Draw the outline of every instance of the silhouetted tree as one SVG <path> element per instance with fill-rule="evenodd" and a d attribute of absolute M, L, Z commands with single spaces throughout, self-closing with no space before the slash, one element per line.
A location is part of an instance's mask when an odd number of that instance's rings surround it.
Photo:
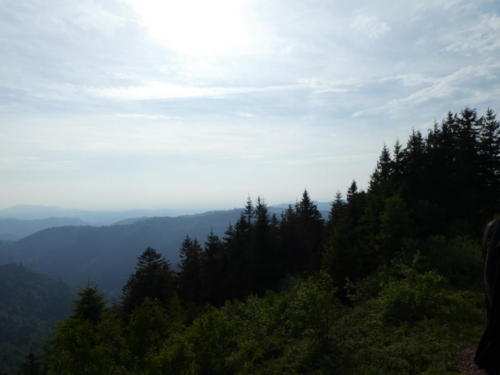
<path fill-rule="evenodd" d="M 138 258 L 135 273 L 131 275 L 123 289 L 122 304 L 122 309 L 126 316 L 127 316 L 148 297 L 153 300 L 156 299 L 166 307 L 174 290 L 173 275 L 168 263 L 155 249 L 147 248 Z"/>
<path fill-rule="evenodd" d="M 202 268 L 201 264 L 202 258 L 202 251 L 201 247 L 196 239 L 193 240 L 187 235 L 180 248 L 180 260 L 178 277 L 178 288 L 180 297 L 187 302 L 198 304 L 201 302 L 201 272 Z"/>
<path fill-rule="evenodd" d="M 96 287 L 88 286 L 82 290 L 78 293 L 79 299 L 74 302 L 73 315 L 75 318 L 88 321 L 95 325 L 100 322 L 101 318 L 106 306 L 103 295 L 99 293 Z"/>

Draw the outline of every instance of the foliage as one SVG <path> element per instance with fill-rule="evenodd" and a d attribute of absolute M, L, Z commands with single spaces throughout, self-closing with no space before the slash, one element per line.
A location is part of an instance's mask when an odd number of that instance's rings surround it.
<path fill-rule="evenodd" d="M 424 249 L 429 268 L 434 268 L 454 285 L 464 288 L 475 288 L 479 289 L 482 285 L 482 259 L 479 241 L 475 240 L 470 237 L 460 236 L 451 238 L 443 236 L 432 236 L 426 241 Z"/>
<path fill-rule="evenodd" d="M 82 290 L 78 293 L 79 299 L 74 302 L 73 316 L 81 320 L 85 320 L 95 325 L 100 321 L 105 308 L 104 297 L 98 291 L 96 287 L 92 287 L 88 286 Z"/>
<path fill-rule="evenodd" d="M 134 357 L 137 368 L 141 368 L 145 360 L 149 353 L 157 352 L 170 333 L 172 323 L 169 319 L 167 311 L 158 300 L 153 300 L 146 298 L 142 305 L 138 306 L 132 313 L 129 318 L 129 322 L 127 326 L 127 337 L 129 348 Z"/>
<path fill-rule="evenodd" d="M 67 375 L 114 374 L 118 375 L 127 374 L 126 366 L 129 360 L 128 349 L 124 338 L 120 320 L 117 315 L 112 312 L 107 312 L 96 326 L 90 321 L 72 317 L 60 323 L 57 328 L 57 335 L 50 341 L 51 346 L 46 358 L 49 371 L 49 375 Z"/>
<path fill-rule="evenodd" d="M 174 287 L 173 274 L 167 261 L 155 250 L 151 248 L 147 248 L 138 258 L 135 274 L 131 275 L 123 290 L 122 306 L 123 312 L 127 315 L 131 313 L 134 309 L 142 304 L 146 298 L 156 299 L 165 305 L 167 305 L 174 292 Z"/>
<path fill-rule="evenodd" d="M 105 306 L 95 290 L 82 290 L 73 316 L 60 323 L 46 359 L 51 374 L 129 373 L 164 374 L 453 374 L 457 350 L 478 340 L 484 318 L 480 291 L 481 265 L 478 242 L 481 226 L 494 214 L 499 195 L 499 125 L 492 110 L 479 117 L 475 110 L 465 109 L 461 114 L 451 114 L 425 136 L 414 130 L 404 147 L 397 142 L 392 153 L 384 146 L 367 191 L 359 190 L 354 180 L 348 189 L 345 201 L 338 192 L 326 224 L 306 190 L 300 202 L 286 209 L 280 219 L 269 216 L 267 205 L 258 197 L 255 207 L 250 197 L 235 226 L 229 226 L 222 239 L 211 233 L 203 249 L 198 242 L 187 237 L 181 247 L 181 261 L 177 274 L 171 271 L 168 263 L 153 249 L 147 248 L 139 258 L 136 269 L 123 289 L 121 315 Z"/>
<path fill-rule="evenodd" d="M 28 269 L 21 265 L 9 264 L 0 266 L 0 373 L 13 374 L 22 364 L 26 365 L 27 356 L 31 353 L 34 357 L 38 358 L 43 350 L 43 343 L 52 335 L 54 323 L 59 319 L 65 318 L 70 314 L 71 296 L 71 290 L 66 284 L 49 276 L 40 274 Z"/>
<path fill-rule="evenodd" d="M 335 322 L 334 328 L 341 339 L 340 354 L 344 359 L 341 373 L 380 374 L 457 374 L 455 368 L 458 351 L 478 341 L 484 321 L 481 293 L 460 291 L 448 287 L 443 277 L 432 271 L 420 272 L 415 269 L 400 265 L 392 276 L 388 276 L 387 270 L 371 278 L 371 282 L 379 281 L 381 285 L 376 296 L 367 299 L 359 298 L 352 308 Z"/>
<path fill-rule="evenodd" d="M 380 296 L 380 302 L 382 305 L 383 317 L 387 323 L 414 323 L 420 320 L 433 318 L 442 314 L 440 307 L 447 301 L 443 289 L 445 279 L 438 274 L 432 271 L 428 271 L 424 273 L 419 273 L 412 269 L 407 269 L 403 279 L 396 279 L 383 285 Z"/>
<path fill-rule="evenodd" d="M 251 296 L 246 301 L 229 303 L 218 309 L 211 308 L 199 317 L 181 334 L 174 335 L 165 345 L 163 349 L 151 362 L 152 373 L 182 368 L 184 372 L 178 373 L 201 374 L 242 374 L 315 373 L 315 371 L 331 371 L 334 367 L 331 357 L 335 351 L 330 329 L 336 307 L 336 303 L 330 286 L 331 282 L 326 274 L 322 274 L 305 281 L 295 280 L 290 281 L 286 293 L 270 293 L 261 298 Z"/>

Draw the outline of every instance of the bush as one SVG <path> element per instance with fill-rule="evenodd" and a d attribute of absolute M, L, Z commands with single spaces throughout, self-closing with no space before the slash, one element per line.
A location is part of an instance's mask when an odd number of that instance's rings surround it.
<path fill-rule="evenodd" d="M 444 291 L 445 279 L 434 271 L 430 271 L 423 273 L 419 273 L 410 268 L 405 278 L 401 280 L 394 280 L 389 282 L 383 286 L 379 299 L 382 306 L 384 320 L 391 323 L 414 322 L 424 319 L 432 318 L 437 316 L 442 312 L 446 297 Z"/>
<path fill-rule="evenodd" d="M 451 284 L 455 286 L 468 288 L 472 287 L 479 288 L 482 286 L 482 259 L 480 246 L 478 242 L 466 237 L 456 237 L 451 239 L 441 236 L 432 236 L 426 242 L 424 246 L 425 249 L 424 254 L 430 267 L 434 268 L 449 280 Z"/>

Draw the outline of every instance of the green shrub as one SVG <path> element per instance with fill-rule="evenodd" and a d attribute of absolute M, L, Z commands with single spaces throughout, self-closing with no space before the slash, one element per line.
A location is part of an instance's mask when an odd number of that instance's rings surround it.
<path fill-rule="evenodd" d="M 473 287 L 478 289 L 482 287 L 482 259 L 480 246 L 478 242 L 466 237 L 457 237 L 450 239 L 443 236 L 432 236 L 424 243 L 424 254 L 427 260 L 428 267 L 436 269 L 439 273 L 448 279 L 452 285 L 464 288 L 469 288 Z"/>
<path fill-rule="evenodd" d="M 400 280 L 394 280 L 384 285 L 380 295 L 380 302 L 382 306 L 383 314 L 385 321 L 390 323 L 415 322 L 419 320 L 433 318 L 440 314 L 446 298 L 444 292 L 445 279 L 434 271 L 430 271 L 423 273 L 419 273 L 411 269 L 405 278 Z"/>

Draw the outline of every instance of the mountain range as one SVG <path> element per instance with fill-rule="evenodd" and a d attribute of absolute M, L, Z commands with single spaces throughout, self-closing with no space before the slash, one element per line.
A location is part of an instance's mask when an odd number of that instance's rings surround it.
<path fill-rule="evenodd" d="M 9 241 L 15 241 L 44 229 L 65 226 L 74 226 L 89 225 L 79 218 L 54 217 L 40 219 L 25 220 L 6 218 L 0 218 L 0 240 Z"/>
<path fill-rule="evenodd" d="M 188 235 L 203 242 L 210 231 L 222 235 L 230 223 L 234 223 L 240 215 L 241 209 L 224 211 L 215 211 L 202 214 L 173 217 L 164 217 L 141 219 L 127 224 L 96 227 L 90 226 L 69 226 L 45 229 L 13 243 L 0 243 L 0 263 L 20 263 L 35 270 L 58 277 L 74 285 L 80 286 L 90 283 L 95 283 L 108 292 L 117 292 L 134 268 L 137 256 L 147 247 L 152 247 L 161 252 L 174 268 L 178 261 L 178 250 L 183 239 Z"/>
<path fill-rule="evenodd" d="M 200 211 L 194 210 L 164 209 L 143 209 L 127 210 L 105 211 L 95 210 L 97 211 L 48 206 L 30 205 L 18 205 L 0 210 L 0 218 L 4 218 L 23 220 L 37 220 L 49 218 L 65 218 L 78 219 L 90 225 L 110 225 L 116 222 L 130 218 L 145 217 L 180 216 L 179 215 L 193 214 Z"/>
<path fill-rule="evenodd" d="M 45 222 L 62 225 L 38 231 L 16 241 L 0 242 L 0 264 L 19 263 L 37 271 L 60 278 L 74 287 L 81 287 L 89 284 L 96 284 L 111 296 L 117 296 L 128 277 L 133 271 L 138 255 L 149 246 L 157 249 L 170 263 L 175 270 L 179 259 L 179 248 L 186 235 L 199 240 L 203 244 L 210 231 L 222 237 L 230 224 L 234 224 L 239 218 L 242 208 L 222 211 L 211 211 L 200 214 L 186 215 L 174 217 L 126 218 L 112 225 L 100 226 L 85 225 L 82 219 L 51 219 L 26 221 L 34 228 L 35 223 Z M 3 222 L 19 224 L 22 220 L 0 219 L 0 233 L 4 232 L 1 226 Z M 270 213 L 280 214 L 285 206 L 269 208 Z M 328 213 L 323 211 L 323 216 Z"/>

